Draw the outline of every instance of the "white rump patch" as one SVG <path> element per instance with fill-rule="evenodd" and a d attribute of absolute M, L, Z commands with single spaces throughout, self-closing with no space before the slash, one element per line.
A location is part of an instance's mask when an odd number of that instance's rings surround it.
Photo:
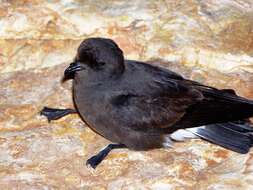
<path fill-rule="evenodd" d="M 171 139 L 175 140 L 176 141 L 184 141 L 188 139 L 191 139 L 198 138 L 195 134 L 195 133 L 190 130 L 180 129 L 174 132 L 175 133 L 170 134 Z M 195 128 L 190 128 L 193 129 Z"/>
<path fill-rule="evenodd" d="M 166 148 L 170 148 L 173 147 L 173 141 L 184 141 L 188 139 L 194 139 L 199 138 L 198 131 L 198 129 L 205 128 L 205 126 L 201 126 L 199 127 L 190 128 L 184 129 L 180 129 L 176 131 L 171 134 L 165 135 L 164 138 L 163 146 Z"/>
<path fill-rule="evenodd" d="M 185 130 L 190 132 L 196 135 L 198 135 L 198 129 L 204 129 L 205 127 L 206 126 L 201 126 L 199 127 L 189 128 L 185 129 Z"/>
<path fill-rule="evenodd" d="M 166 148 L 172 148 L 173 147 L 173 143 L 171 139 L 169 134 L 167 135 L 165 135 L 164 138 L 163 147 Z"/>

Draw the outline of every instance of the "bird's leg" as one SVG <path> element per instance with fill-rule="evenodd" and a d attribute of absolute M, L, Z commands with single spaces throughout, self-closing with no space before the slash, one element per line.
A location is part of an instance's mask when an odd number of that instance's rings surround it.
<path fill-rule="evenodd" d="M 73 109 L 61 109 L 53 108 L 45 107 L 40 111 L 40 115 L 41 115 L 45 116 L 48 120 L 50 122 L 52 120 L 56 120 L 61 118 L 69 114 L 77 113 L 77 111 Z"/>
<path fill-rule="evenodd" d="M 110 144 L 107 146 L 98 153 L 90 158 L 86 161 L 86 165 L 89 165 L 94 169 L 99 165 L 108 154 L 111 150 L 119 148 L 125 148 L 127 147 L 123 144 Z"/>

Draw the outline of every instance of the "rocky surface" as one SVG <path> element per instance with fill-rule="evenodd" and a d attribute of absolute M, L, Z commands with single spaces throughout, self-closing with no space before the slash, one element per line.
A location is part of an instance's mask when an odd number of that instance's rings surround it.
<path fill-rule="evenodd" d="M 253 99 L 253 2 L 249 0 L 227 0 L 151 1 L 137 0 L 120 1 L 112 0 L 106 1 L 50 0 L 46 1 L 34 0 L 0 0 L 0 113 L 0 189 L 107 189 L 111 190 L 126 189 L 174 190 L 189 189 L 211 190 L 222 189 L 236 190 L 253 189 L 253 154 L 249 153 L 245 155 L 238 154 L 200 140 L 193 140 L 183 143 L 177 143 L 173 149 L 160 149 L 143 152 L 136 152 L 123 149 L 113 151 L 95 171 L 85 166 L 85 160 L 109 143 L 109 142 L 87 128 L 77 115 L 71 115 L 50 123 L 37 113 L 46 105 L 53 107 L 73 107 L 71 92 L 71 82 L 61 83 L 62 74 L 65 68 L 73 58 L 77 47 L 83 39 L 92 36 L 110 37 L 116 41 L 124 51 L 127 58 L 149 61 L 181 73 L 186 77 L 220 88 L 234 88 L 238 94 Z"/>

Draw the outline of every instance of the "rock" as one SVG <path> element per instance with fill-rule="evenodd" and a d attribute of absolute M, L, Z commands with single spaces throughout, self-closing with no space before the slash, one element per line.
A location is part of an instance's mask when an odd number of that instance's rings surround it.
<path fill-rule="evenodd" d="M 253 157 L 251 152 L 245 155 L 238 154 L 200 140 L 193 140 L 183 143 L 177 143 L 173 149 L 161 149 L 137 152 L 124 149 L 115 150 L 94 170 L 86 167 L 84 161 L 110 142 L 89 129 L 77 115 L 69 115 L 57 121 L 49 122 L 38 113 L 44 106 L 68 108 L 73 107 L 71 91 L 71 82 L 61 83 L 64 70 L 74 57 L 77 47 L 84 38 L 94 36 L 110 37 L 116 41 L 124 51 L 126 58 L 148 61 L 154 64 L 169 68 L 180 73 L 184 76 L 218 88 L 234 88 L 239 95 L 253 99 L 253 4 L 251 0 L 183 1 L 111 1 L 81 1 L 75 0 L 59 1 L 15 0 L 11 1 L 2 1 L 0 7 L 0 93 L 0 189 L 106 189 L 110 190 L 119 189 L 148 189 L 153 190 L 204 189 L 253 189 Z"/>

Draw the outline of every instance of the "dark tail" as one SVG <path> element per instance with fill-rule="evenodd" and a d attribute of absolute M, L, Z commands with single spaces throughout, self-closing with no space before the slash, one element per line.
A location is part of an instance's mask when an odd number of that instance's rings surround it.
<path fill-rule="evenodd" d="M 192 128 L 188 130 L 192 132 L 201 138 L 210 142 L 216 144 L 233 151 L 244 154 L 249 152 L 250 149 L 253 145 L 253 137 L 251 133 L 253 132 L 253 128 L 251 124 L 248 122 L 241 121 L 237 122 L 232 122 L 217 124 L 205 125 L 207 126 L 202 127 Z"/>
<path fill-rule="evenodd" d="M 188 108 L 185 114 L 180 121 L 176 124 L 179 129 L 186 126 L 190 128 L 195 127 L 217 123 L 226 123 L 232 121 L 243 120 L 248 118 L 253 117 L 253 101 L 236 95 L 233 90 L 229 89 L 217 90 L 201 89 L 203 94 L 205 98 L 201 101 L 193 105 Z"/>

